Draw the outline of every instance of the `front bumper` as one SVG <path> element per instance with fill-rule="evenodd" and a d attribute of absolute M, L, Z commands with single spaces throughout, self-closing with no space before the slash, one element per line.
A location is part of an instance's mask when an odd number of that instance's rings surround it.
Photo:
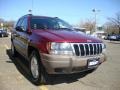
<path fill-rule="evenodd" d="M 44 66 L 46 70 L 49 74 L 67 74 L 80 72 L 96 68 L 103 62 L 106 60 L 106 56 L 107 55 L 103 54 L 92 56 L 81 57 L 79 56 L 69 56 L 57 55 L 41 54 L 41 57 L 42 63 Z M 99 63 L 95 65 L 89 67 L 88 64 L 90 59 L 98 59 L 98 61 Z"/>

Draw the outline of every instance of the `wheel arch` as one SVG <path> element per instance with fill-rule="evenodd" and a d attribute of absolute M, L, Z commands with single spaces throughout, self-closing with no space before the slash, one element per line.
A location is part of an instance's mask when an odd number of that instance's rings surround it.
<path fill-rule="evenodd" d="M 37 47 L 30 45 L 28 47 L 27 53 L 28 59 L 29 57 L 33 51 L 35 51 L 39 54 L 39 58 L 40 56 L 39 49 Z"/>

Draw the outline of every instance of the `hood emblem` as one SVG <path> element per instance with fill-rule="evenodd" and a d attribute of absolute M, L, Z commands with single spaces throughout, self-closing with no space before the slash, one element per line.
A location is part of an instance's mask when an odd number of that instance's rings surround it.
<path fill-rule="evenodd" d="M 87 40 L 87 42 L 92 42 L 92 40 Z"/>

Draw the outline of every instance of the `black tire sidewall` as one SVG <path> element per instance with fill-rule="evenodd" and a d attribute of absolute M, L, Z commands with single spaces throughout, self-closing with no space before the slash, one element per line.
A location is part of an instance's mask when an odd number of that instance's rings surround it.
<path fill-rule="evenodd" d="M 33 51 L 30 56 L 29 61 L 30 59 L 29 63 L 30 61 L 29 66 L 30 72 L 31 80 L 33 84 L 38 85 L 44 82 L 41 81 L 42 69 L 43 69 L 41 63 L 39 54 L 35 51 Z M 34 55 L 37 59 L 38 67 L 38 71 L 39 75 L 38 78 L 34 78 L 31 71 L 31 60 Z"/>
<path fill-rule="evenodd" d="M 4 37 L 4 34 L 1 34 L 1 37 Z"/>

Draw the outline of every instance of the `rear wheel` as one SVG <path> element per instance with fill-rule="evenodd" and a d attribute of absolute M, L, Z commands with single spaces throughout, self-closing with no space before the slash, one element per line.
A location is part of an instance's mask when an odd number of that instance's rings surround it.
<path fill-rule="evenodd" d="M 34 50 L 30 56 L 30 70 L 32 82 L 36 85 L 37 85 L 41 84 L 46 83 L 45 72 L 44 74 L 45 71 L 40 61 L 40 59 L 39 54 L 35 51 Z"/>

